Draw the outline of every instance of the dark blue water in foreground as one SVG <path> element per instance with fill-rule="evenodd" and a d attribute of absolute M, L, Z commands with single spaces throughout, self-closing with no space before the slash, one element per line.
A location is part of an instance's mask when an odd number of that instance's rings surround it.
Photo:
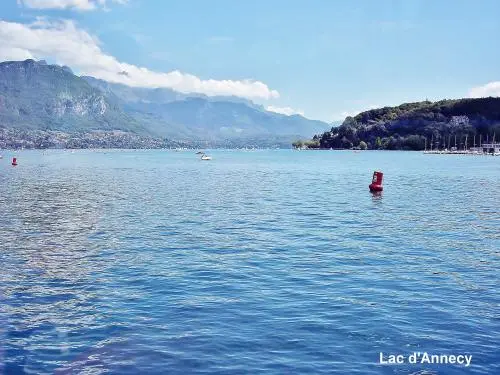
<path fill-rule="evenodd" d="M 25 151 L 18 154 L 20 165 L 12 169 L 7 151 L 0 164 L 0 373 L 12 374 L 149 374 L 330 374 L 500 374 L 500 158 L 393 152 L 373 152 L 213 151 L 213 161 L 201 162 L 193 152 L 149 151 Z M 392 366 L 379 364 L 379 353 L 408 355 L 415 351 L 437 354 L 472 354 L 472 366 L 404 364 Z M 372 196 L 367 189 L 374 168 L 385 172 L 385 190 L 381 196 Z"/>

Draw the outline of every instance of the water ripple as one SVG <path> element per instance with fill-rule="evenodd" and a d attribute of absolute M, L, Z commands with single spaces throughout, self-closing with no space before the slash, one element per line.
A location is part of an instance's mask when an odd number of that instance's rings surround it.
<path fill-rule="evenodd" d="M 498 272 L 500 264 L 500 216 L 498 212 L 500 165 L 495 158 L 444 158 L 416 153 L 368 152 L 364 153 L 267 151 L 257 152 L 215 152 L 211 163 L 200 162 L 192 152 L 180 153 L 161 151 L 36 151 L 17 154 L 21 165 L 14 169 L 4 160 L 0 169 L 0 374 L 124 374 L 128 373 L 275 374 L 291 373 L 310 374 L 499 374 L 500 300 Z M 384 366 L 378 364 L 379 352 L 409 354 L 416 351 L 438 354 L 473 354 L 473 365 L 471 369 L 449 365 L 416 365 Z M 378 196 L 366 191 L 374 169 L 384 170 L 386 190 Z"/>

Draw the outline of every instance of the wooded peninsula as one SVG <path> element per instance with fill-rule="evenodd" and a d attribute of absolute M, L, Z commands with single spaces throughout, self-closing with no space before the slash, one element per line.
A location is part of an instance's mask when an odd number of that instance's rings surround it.
<path fill-rule="evenodd" d="M 473 147 L 475 143 L 490 141 L 496 136 L 497 141 L 500 136 L 500 98 L 496 97 L 477 98 L 407 103 L 394 107 L 385 107 L 362 112 L 353 117 L 348 116 L 340 126 L 334 127 L 329 131 L 316 135 L 310 140 L 293 142 L 293 147 L 301 149 L 376 149 L 399 150 L 423 150 L 427 148 L 448 148 L 452 147 L 463 148 Z"/>

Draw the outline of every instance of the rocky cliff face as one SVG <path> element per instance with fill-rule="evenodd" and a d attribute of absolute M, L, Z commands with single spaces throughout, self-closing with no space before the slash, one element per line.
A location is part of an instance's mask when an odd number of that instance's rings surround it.
<path fill-rule="evenodd" d="M 34 129 L 70 130 L 75 131 L 97 129 L 144 130 L 116 104 L 109 101 L 107 97 L 100 91 L 91 86 L 84 80 L 74 75 L 69 68 L 55 65 L 49 65 L 42 61 L 27 60 L 22 62 L 8 62 L 0 63 L 0 126 L 7 127 Z"/>

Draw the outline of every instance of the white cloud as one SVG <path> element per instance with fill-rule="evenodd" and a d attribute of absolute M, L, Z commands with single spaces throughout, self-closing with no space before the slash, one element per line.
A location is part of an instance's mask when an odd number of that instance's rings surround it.
<path fill-rule="evenodd" d="M 298 114 L 304 116 L 304 111 L 300 110 L 297 110 L 290 107 L 278 107 L 271 105 L 270 105 L 266 107 L 266 110 L 269 111 L 282 114 L 289 116 Z"/>
<path fill-rule="evenodd" d="M 20 60 L 33 59 L 34 57 L 28 50 L 20 48 L 12 47 L 13 48 L 8 48 L 8 51 L 6 51 L 6 55 L 8 55 L 8 59 L 1 59 L 0 57 L 0 60 Z M 1 56 L 5 55 L 3 53 L 4 49 L 1 45 L 0 47 L 0 56 Z"/>
<path fill-rule="evenodd" d="M 42 9 L 72 9 L 80 11 L 87 11 L 94 10 L 99 8 L 106 9 L 106 2 L 118 3 L 123 5 L 129 1 L 127 0 L 17 0 L 19 5 L 23 5 L 29 8 Z"/>
<path fill-rule="evenodd" d="M 73 21 L 50 21 L 40 17 L 35 23 L 28 24 L 0 21 L 0 61 L 31 57 L 37 59 L 53 59 L 59 64 L 68 66 L 84 75 L 89 75 L 112 82 L 138 87 L 167 87 L 183 93 L 202 93 L 210 96 L 219 95 L 231 95 L 253 99 L 254 98 L 267 99 L 279 97 L 279 93 L 262 82 L 248 79 L 242 80 L 219 80 L 209 79 L 203 80 L 196 76 L 178 71 L 164 72 L 156 72 L 145 68 L 119 61 L 114 57 L 102 51 L 99 40 L 77 26 Z"/>
<path fill-rule="evenodd" d="M 487 97 L 491 96 L 496 97 L 500 96 L 500 81 L 493 81 L 495 82 L 490 82 L 484 85 L 472 88 L 469 92 L 469 97 L 477 98 L 480 97 Z"/>

